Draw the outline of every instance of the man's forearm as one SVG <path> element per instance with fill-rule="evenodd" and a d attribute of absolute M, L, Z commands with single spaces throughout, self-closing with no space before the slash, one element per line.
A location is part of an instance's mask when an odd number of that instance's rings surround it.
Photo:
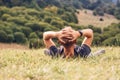
<path fill-rule="evenodd" d="M 85 29 L 81 30 L 75 31 L 75 33 L 73 33 L 73 36 L 78 38 L 82 36 L 89 38 L 93 37 L 93 31 L 90 29 Z"/>
<path fill-rule="evenodd" d="M 84 35 L 85 37 L 83 41 L 82 44 L 87 44 L 85 45 L 91 46 L 93 39 L 93 31 L 90 29 L 85 29 L 81 31 L 83 33 L 83 37 Z"/>
<path fill-rule="evenodd" d="M 88 38 L 92 38 L 93 36 L 93 31 L 90 29 L 84 29 L 82 30 L 81 31 L 83 36 L 84 36 Z"/>
<path fill-rule="evenodd" d="M 56 38 L 57 37 L 57 33 L 59 32 L 49 31 L 48 32 L 44 32 L 43 37 L 44 40 L 48 40 L 52 38 Z"/>
<path fill-rule="evenodd" d="M 46 31 L 48 32 L 44 32 L 43 35 L 43 39 L 44 43 L 46 46 L 46 48 L 49 48 L 54 45 L 55 47 L 55 44 L 52 40 L 52 38 L 56 38 L 57 36 L 57 32 L 51 31 Z"/>

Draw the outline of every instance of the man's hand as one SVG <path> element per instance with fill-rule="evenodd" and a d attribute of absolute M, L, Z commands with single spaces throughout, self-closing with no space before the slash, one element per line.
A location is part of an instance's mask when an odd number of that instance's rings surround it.
<path fill-rule="evenodd" d="M 56 37 L 57 37 L 59 42 L 62 44 L 71 43 L 69 44 L 76 43 L 77 38 L 81 35 L 80 34 L 78 31 L 76 31 L 70 27 L 66 27 L 68 28 L 65 28 L 60 31 L 58 31 Z"/>
<path fill-rule="evenodd" d="M 71 41 L 73 37 L 71 33 L 72 32 L 67 32 L 62 30 L 58 32 L 57 31 L 57 36 L 56 36 L 58 39 L 59 43 L 64 44 L 68 43 L 70 39 Z"/>
<path fill-rule="evenodd" d="M 64 45 L 65 41 L 63 39 L 62 41 L 63 33 L 62 31 L 58 31 L 56 34 L 57 39 L 58 37 L 59 42 L 63 43 Z"/>
<path fill-rule="evenodd" d="M 69 42 L 76 42 L 77 38 L 80 37 L 80 33 L 78 31 L 72 30 L 71 33 L 73 37 L 70 41 L 69 39 Z"/>

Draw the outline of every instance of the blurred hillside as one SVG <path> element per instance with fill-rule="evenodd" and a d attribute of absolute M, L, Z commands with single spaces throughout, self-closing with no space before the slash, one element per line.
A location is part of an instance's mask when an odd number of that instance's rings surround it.
<path fill-rule="evenodd" d="M 96 27 L 102 27 L 100 28 L 105 27 L 106 27 L 112 24 L 113 23 L 119 23 L 120 21 L 120 20 L 116 19 L 113 15 L 107 14 L 105 12 L 104 16 L 98 16 L 100 15 L 95 16 L 94 17 L 93 12 L 94 11 L 85 9 L 83 10 L 78 10 L 79 13 L 76 13 L 76 14 L 78 18 L 78 24 L 81 25 L 85 26 L 92 25 Z"/>
<path fill-rule="evenodd" d="M 41 8 L 45 8 L 51 6 L 55 6 L 59 8 L 66 9 L 66 8 L 71 9 L 88 9 L 93 10 L 95 16 L 96 15 L 104 16 L 104 13 L 107 13 L 113 15 L 118 19 L 120 19 L 120 0 L 0 0 L 0 5 L 3 6 L 12 7 L 19 6 L 23 6 L 29 8 L 34 8 L 38 10 L 43 9 Z"/>
<path fill-rule="evenodd" d="M 86 9 L 92 11 L 91 15 L 94 17 L 96 17 L 93 19 L 91 18 L 92 21 L 98 16 L 100 16 L 104 19 L 99 19 L 103 21 L 100 22 L 102 22 L 106 21 L 106 18 L 103 18 L 107 15 L 114 16 L 109 19 L 110 20 L 115 20 L 120 19 L 120 3 L 118 0 L 116 5 L 111 1 L 113 0 L 0 0 L 0 25 L 0 42 L 9 43 L 29 44 L 29 47 L 32 48 L 34 47 L 35 48 L 43 47 L 43 43 L 42 36 L 43 32 L 51 30 L 57 31 L 63 28 L 68 25 L 72 26 L 75 30 L 86 28 L 90 28 L 94 30 L 95 36 L 93 43 L 93 45 L 99 46 L 101 45 L 110 46 L 114 45 L 115 46 L 119 46 L 120 44 L 120 34 L 119 36 L 120 30 L 120 25 L 119 23 L 115 24 L 114 21 L 112 21 L 108 24 L 112 24 L 110 25 L 102 24 L 102 26 L 98 27 L 97 27 L 91 23 L 88 25 L 78 25 L 78 24 L 80 21 L 78 16 L 75 15 L 80 13 L 79 12 L 78 10 L 82 10 Z M 81 44 L 82 40 L 83 39 L 78 39 L 78 43 Z M 88 18 L 83 16 L 84 20 Z M 86 22 L 85 24 L 89 21 L 83 21 Z"/>

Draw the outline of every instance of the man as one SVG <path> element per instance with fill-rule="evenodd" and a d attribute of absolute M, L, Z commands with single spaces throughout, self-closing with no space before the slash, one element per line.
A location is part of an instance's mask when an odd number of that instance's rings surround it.
<path fill-rule="evenodd" d="M 56 32 L 54 31 L 50 31 L 44 32 L 43 37 L 44 44 L 47 46 L 45 47 L 49 50 L 45 50 L 45 53 L 50 55 L 53 56 L 60 55 L 64 55 L 62 56 L 66 58 L 73 57 L 78 57 L 78 56 L 86 58 L 84 57 L 86 57 L 90 54 L 91 50 L 90 48 L 93 38 L 93 31 L 91 29 L 87 29 L 79 30 L 77 31 L 73 29 L 70 27 L 65 27 L 65 28 L 61 30 Z M 54 38 L 57 38 L 59 43 L 62 45 L 60 48 L 57 48 L 55 44 L 52 39 Z M 76 40 L 81 37 L 83 37 L 81 36 L 85 37 L 80 47 L 80 44 L 76 45 Z"/>

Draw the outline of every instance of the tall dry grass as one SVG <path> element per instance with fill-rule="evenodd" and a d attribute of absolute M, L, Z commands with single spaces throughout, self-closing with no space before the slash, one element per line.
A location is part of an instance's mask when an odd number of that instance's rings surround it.
<path fill-rule="evenodd" d="M 120 80 L 120 47 L 93 47 L 92 50 L 94 52 L 98 50 L 104 48 L 106 51 L 106 53 L 99 56 L 87 58 L 87 59 L 78 58 L 74 59 L 69 59 L 57 58 L 53 59 L 49 56 L 44 55 L 43 50 L 44 49 L 32 50 L 27 50 L 9 49 L 4 49 L 0 50 L 0 80 Z"/>

